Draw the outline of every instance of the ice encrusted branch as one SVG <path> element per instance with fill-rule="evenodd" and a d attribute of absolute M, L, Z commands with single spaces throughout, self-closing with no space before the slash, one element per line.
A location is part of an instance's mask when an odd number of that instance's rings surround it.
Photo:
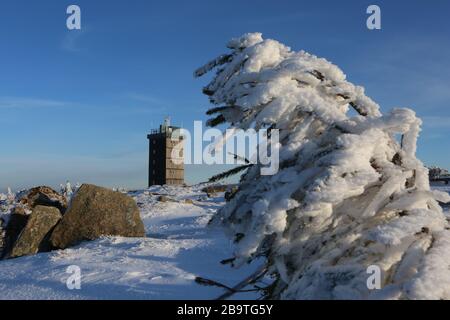
<path fill-rule="evenodd" d="M 236 243 L 235 266 L 262 256 L 266 257 L 268 269 L 276 278 L 270 297 L 290 299 L 369 299 L 450 299 L 450 229 L 439 203 L 450 201 L 449 194 L 429 190 L 428 171 L 416 157 L 416 143 L 421 123 L 412 110 L 397 108 L 386 114 L 381 114 L 379 105 L 366 96 L 363 88 L 349 83 L 341 70 L 326 60 L 302 51 L 296 52 L 276 41 L 262 38 L 261 33 L 252 33 L 232 40 L 228 45 L 231 52 L 216 59 L 196 72 L 197 77 L 218 66 L 217 74 L 204 90 L 216 107 L 208 113 L 218 115 L 234 129 L 241 129 L 270 127 L 280 130 L 280 171 L 272 176 L 260 176 L 259 164 L 249 167 L 241 179 L 239 190 L 212 221 L 223 225 Z M 382 289 L 370 290 L 367 286 L 367 268 L 371 265 L 379 266 L 382 271 Z M 350 107 L 356 111 L 357 116 L 351 116 Z"/>

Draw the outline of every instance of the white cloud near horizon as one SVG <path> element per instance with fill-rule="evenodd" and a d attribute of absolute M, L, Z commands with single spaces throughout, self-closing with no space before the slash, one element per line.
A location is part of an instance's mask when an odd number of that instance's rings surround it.
<path fill-rule="evenodd" d="M 71 103 L 64 101 L 55 100 L 49 99 L 36 98 L 18 97 L 0 97 L 0 109 L 3 108 L 15 109 L 20 108 L 36 108 L 59 107 L 66 107 L 72 105 Z"/>

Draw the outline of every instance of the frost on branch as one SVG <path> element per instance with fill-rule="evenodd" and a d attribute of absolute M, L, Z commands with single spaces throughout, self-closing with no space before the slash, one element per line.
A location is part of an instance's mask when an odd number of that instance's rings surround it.
<path fill-rule="evenodd" d="M 261 176 L 258 163 L 249 167 L 241 179 L 238 191 L 214 219 L 212 223 L 223 224 L 236 243 L 235 266 L 262 256 L 266 258 L 269 271 L 276 279 L 268 294 L 272 298 L 297 299 L 367 299 L 450 299 L 450 229 L 439 203 L 450 201 L 448 194 L 430 190 L 427 170 L 415 156 L 417 139 L 421 122 L 410 109 L 395 109 L 383 115 L 378 105 L 365 95 L 363 88 L 347 82 L 344 74 L 336 65 L 303 51 L 296 52 L 276 41 L 262 38 L 261 34 L 253 33 L 232 40 L 228 45 L 232 52 L 215 59 L 195 72 L 198 77 L 216 68 L 216 76 L 203 90 L 215 107 L 207 112 L 214 116 L 209 123 L 213 125 L 225 122 L 233 129 L 272 128 L 280 130 L 280 170 L 273 176 Z M 367 286 L 367 268 L 372 265 L 380 266 L 382 273 L 382 290 L 369 290 Z"/>

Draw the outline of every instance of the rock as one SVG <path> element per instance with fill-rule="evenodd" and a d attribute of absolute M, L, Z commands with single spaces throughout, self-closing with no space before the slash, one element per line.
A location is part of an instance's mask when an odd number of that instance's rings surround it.
<path fill-rule="evenodd" d="M 6 238 L 5 223 L 3 219 L 3 218 L 0 217 L 0 257 L 4 255 L 3 254 L 5 248 L 6 242 Z"/>
<path fill-rule="evenodd" d="M 201 191 L 206 193 L 209 196 L 207 197 L 212 197 L 216 195 L 218 193 L 227 191 L 229 186 L 227 185 L 209 185 L 211 186 L 204 187 Z"/>
<path fill-rule="evenodd" d="M 4 243 L 4 247 L 2 253 L 2 258 L 6 257 L 11 250 L 15 242 L 22 231 L 26 225 L 29 218 L 29 216 L 23 207 L 15 207 L 12 212 L 7 225 L 5 229 Z"/>
<path fill-rule="evenodd" d="M 169 197 L 164 195 L 160 195 L 157 199 L 157 201 L 162 202 L 177 202 L 177 201 Z"/>
<path fill-rule="evenodd" d="M 26 225 L 15 242 L 9 255 L 9 259 L 26 255 L 36 254 L 37 252 L 50 250 L 49 236 L 52 230 L 61 218 L 62 216 L 59 210 L 55 207 L 43 206 L 39 205 L 34 207 L 32 213 L 29 217 Z"/>
<path fill-rule="evenodd" d="M 141 219 L 139 210 L 134 199 L 122 193 L 112 191 L 108 189 L 88 184 L 83 184 L 72 199 L 70 207 L 68 208 L 61 221 L 56 227 L 53 232 L 50 239 L 52 245 L 57 248 L 65 248 L 84 240 L 93 240 L 103 235 L 114 235 L 128 237 L 145 237 L 145 231 L 143 223 Z"/>
<path fill-rule="evenodd" d="M 63 214 L 67 207 L 67 202 L 66 198 L 51 188 L 46 186 L 40 186 L 31 189 L 25 196 L 20 199 L 20 203 L 27 206 L 31 209 L 39 205 L 54 207 L 58 208 Z"/>
<path fill-rule="evenodd" d="M 162 202 L 167 202 L 169 201 L 169 197 L 163 195 L 159 195 L 161 196 L 158 196 L 157 201 Z"/>
<path fill-rule="evenodd" d="M 193 200 L 191 199 L 186 199 L 183 201 L 187 204 L 194 204 Z"/>

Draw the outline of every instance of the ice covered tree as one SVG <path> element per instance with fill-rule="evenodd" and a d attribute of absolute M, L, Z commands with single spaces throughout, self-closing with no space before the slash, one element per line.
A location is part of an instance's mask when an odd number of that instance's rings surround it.
<path fill-rule="evenodd" d="M 9 204 L 13 204 L 15 200 L 15 195 L 12 191 L 10 187 L 8 187 L 7 190 L 7 199 Z"/>
<path fill-rule="evenodd" d="M 79 186 L 78 182 L 74 188 L 73 188 L 69 180 L 67 180 L 65 184 L 60 184 L 60 194 L 64 196 L 67 200 L 69 200 L 73 197 L 75 192 L 78 190 Z"/>
<path fill-rule="evenodd" d="M 450 236 L 449 225 L 438 202 L 449 202 L 449 194 L 431 190 L 428 179 L 428 171 L 416 157 L 416 142 L 420 129 L 421 122 L 410 109 L 397 108 L 385 114 L 381 113 L 379 105 L 365 95 L 364 89 L 347 81 L 344 73 L 336 66 L 326 60 L 302 51 L 296 52 L 276 41 L 262 38 L 260 33 L 251 33 L 228 42 L 229 53 L 217 58 L 195 72 L 198 77 L 216 68 L 216 74 L 203 91 L 215 106 L 206 113 L 215 116 L 208 121 L 211 126 L 226 122 L 230 128 L 253 129 L 267 128 L 279 130 L 280 170 L 272 176 L 261 176 L 261 164 L 246 166 L 237 191 L 211 222 L 223 225 L 236 243 L 234 259 L 230 259 L 235 267 L 263 256 L 268 274 L 274 275 L 274 283 L 265 291 L 270 298 L 295 299 L 377 298 L 382 299 L 450 299 Z M 367 283 L 373 268 L 381 270 L 381 289 L 368 288 Z"/>

